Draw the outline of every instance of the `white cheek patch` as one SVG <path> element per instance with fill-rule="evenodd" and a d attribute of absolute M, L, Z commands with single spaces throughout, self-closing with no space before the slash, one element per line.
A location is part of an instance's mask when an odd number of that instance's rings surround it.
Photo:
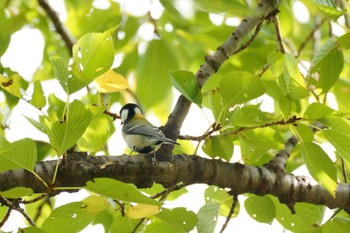
<path fill-rule="evenodd" d="M 139 114 L 143 115 L 142 111 L 138 108 L 136 106 L 135 111 L 136 112 L 134 113 Z"/>
<path fill-rule="evenodd" d="M 129 110 L 128 109 L 124 109 L 121 113 L 121 119 L 124 123 L 125 122 L 128 116 L 129 112 Z"/>

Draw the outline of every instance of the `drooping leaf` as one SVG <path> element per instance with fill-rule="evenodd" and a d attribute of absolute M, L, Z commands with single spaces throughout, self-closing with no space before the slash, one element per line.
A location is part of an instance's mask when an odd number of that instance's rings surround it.
<path fill-rule="evenodd" d="M 319 67 L 322 60 L 337 46 L 337 42 L 336 38 L 332 37 L 333 38 L 328 39 L 325 43 L 320 46 L 316 53 L 311 62 L 311 67 L 310 65 L 309 73 L 314 73 Z"/>
<path fill-rule="evenodd" d="M 199 209 L 198 216 L 198 221 L 197 226 L 198 232 L 205 233 L 213 233 L 216 227 L 219 215 L 220 209 L 220 204 L 216 202 L 208 202 L 203 206 Z"/>
<path fill-rule="evenodd" d="M 258 196 L 248 196 L 250 197 L 246 199 L 244 203 L 245 208 L 248 214 L 255 220 L 259 222 L 272 224 L 271 223 L 276 215 L 275 207 L 273 202 L 269 197 L 265 196 L 262 197 Z"/>
<path fill-rule="evenodd" d="M 198 105 L 199 106 L 201 106 L 202 100 L 201 88 L 200 88 L 199 84 L 195 78 L 194 74 L 192 72 L 181 70 L 176 70 L 178 71 L 169 72 L 173 86 L 183 95 L 190 101 Z"/>
<path fill-rule="evenodd" d="M 289 208 L 285 205 L 281 205 L 278 199 L 274 197 L 270 197 L 273 201 L 275 205 L 276 211 L 276 220 L 286 229 L 292 232 L 317 232 L 315 228 L 317 228 L 316 226 L 320 225 L 323 219 L 325 211 L 325 207 L 311 204 L 307 203 L 296 203 L 294 207 L 297 214 L 292 214 Z"/>
<path fill-rule="evenodd" d="M 0 171 L 2 171 L 21 168 L 26 170 L 33 171 L 37 158 L 37 149 L 35 144 L 33 140 L 28 138 L 26 138 L 12 143 L 5 148 L 0 148 Z"/>
<path fill-rule="evenodd" d="M 172 232 L 176 233 L 185 232 L 189 232 L 196 226 L 198 219 L 196 214 L 191 211 L 189 211 L 182 207 L 170 209 L 162 208 L 161 212 L 155 216 L 154 215 L 155 221 L 147 227 L 147 232 Z"/>
<path fill-rule="evenodd" d="M 89 211 L 87 208 L 88 206 L 82 202 L 71 202 L 71 203 L 61 206 L 53 210 L 48 218 L 43 222 L 42 229 L 48 232 L 56 233 L 66 232 L 77 233 L 81 231 L 93 221 L 96 216 L 97 212 Z"/>
<path fill-rule="evenodd" d="M 48 133 L 49 138 L 52 145 L 56 150 L 58 155 L 62 155 L 65 151 L 74 145 L 77 141 L 83 134 L 90 123 L 92 116 L 90 110 L 86 109 L 83 103 L 77 100 L 76 100 L 69 104 L 68 109 L 68 113 L 62 121 L 55 121 L 52 126 Z"/>
<path fill-rule="evenodd" d="M 159 206 L 161 203 L 151 198 L 144 195 L 132 184 L 127 184 L 113 179 L 107 178 L 97 178 L 92 181 L 88 181 L 85 187 L 88 190 L 104 196 L 118 200 L 126 201 Z"/>
<path fill-rule="evenodd" d="M 31 188 L 23 187 L 17 187 L 4 191 L 0 192 L 0 195 L 3 197 L 13 199 L 22 198 L 20 197 L 28 196 L 33 194 L 33 190 Z"/>
<path fill-rule="evenodd" d="M 306 165 L 312 177 L 317 181 L 333 196 L 335 196 L 335 191 L 337 186 L 336 177 L 336 170 L 331 160 L 321 147 L 313 143 L 309 142 L 304 142 L 301 146 L 301 151 Z"/>
<path fill-rule="evenodd" d="M 36 80 L 34 83 L 34 90 L 32 95 L 32 99 L 29 102 L 35 107 L 39 109 L 43 108 L 46 104 L 46 101 L 44 93 L 42 88 L 41 83 L 40 81 Z"/>
<path fill-rule="evenodd" d="M 350 136 L 349 134 L 344 132 L 345 131 L 341 131 L 334 129 L 331 129 L 327 130 L 323 130 L 322 132 L 323 134 L 330 143 L 334 146 L 336 150 L 345 161 L 350 162 L 350 146 L 349 142 L 350 140 Z"/>

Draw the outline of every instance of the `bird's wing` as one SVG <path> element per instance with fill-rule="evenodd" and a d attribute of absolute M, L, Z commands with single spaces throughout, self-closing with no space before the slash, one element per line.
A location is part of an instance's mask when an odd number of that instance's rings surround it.
<path fill-rule="evenodd" d="M 138 134 L 147 136 L 152 137 L 160 138 L 164 137 L 164 135 L 160 129 L 154 126 L 142 125 L 137 125 L 135 126 L 131 126 L 131 127 L 126 129 L 126 133 L 131 134 Z"/>
<path fill-rule="evenodd" d="M 130 134 L 134 134 L 147 136 L 151 139 L 157 140 L 163 143 L 172 144 L 178 144 L 177 142 L 171 139 L 165 137 L 164 133 L 158 128 L 154 126 L 144 125 L 136 125 L 125 129 L 125 133 Z"/>

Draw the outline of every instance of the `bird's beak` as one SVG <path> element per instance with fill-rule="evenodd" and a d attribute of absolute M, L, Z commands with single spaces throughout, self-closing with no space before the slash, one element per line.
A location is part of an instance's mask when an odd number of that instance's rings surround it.
<path fill-rule="evenodd" d="M 125 122 L 121 121 L 121 125 L 123 125 L 123 123 Z"/>

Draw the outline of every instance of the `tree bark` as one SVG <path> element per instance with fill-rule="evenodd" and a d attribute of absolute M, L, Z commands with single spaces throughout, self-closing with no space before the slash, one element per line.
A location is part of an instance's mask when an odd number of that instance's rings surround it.
<path fill-rule="evenodd" d="M 319 185 L 313 185 L 306 177 L 277 172 L 270 166 L 258 167 L 245 165 L 238 163 L 230 163 L 214 159 L 208 159 L 197 156 L 174 155 L 172 163 L 166 162 L 152 163 L 152 156 L 143 155 L 131 156 L 124 164 L 125 156 L 91 156 L 84 153 L 69 154 L 66 160 L 60 163 L 55 183 L 48 189 L 31 173 L 23 169 L 12 170 L 0 173 L 0 192 L 16 187 L 29 187 L 36 193 L 47 193 L 52 196 L 64 191 L 75 192 L 83 188 L 87 181 L 102 177 L 107 177 L 134 184 L 140 188 L 151 187 L 154 181 L 168 188 L 181 182 L 185 185 L 198 184 L 207 184 L 230 189 L 232 194 L 252 193 L 260 196 L 270 194 L 277 197 L 283 203 L 289 203 L 305 202 L 320 205 L 324 205 L 330 208 L 337 208 L 350 209 L 350 185 L 342 183 L 338 185 L 335 198 Z M 44 181 L 50 184 L 54 173 L 57 160 L 36 163 L 35 171 Z"/>

